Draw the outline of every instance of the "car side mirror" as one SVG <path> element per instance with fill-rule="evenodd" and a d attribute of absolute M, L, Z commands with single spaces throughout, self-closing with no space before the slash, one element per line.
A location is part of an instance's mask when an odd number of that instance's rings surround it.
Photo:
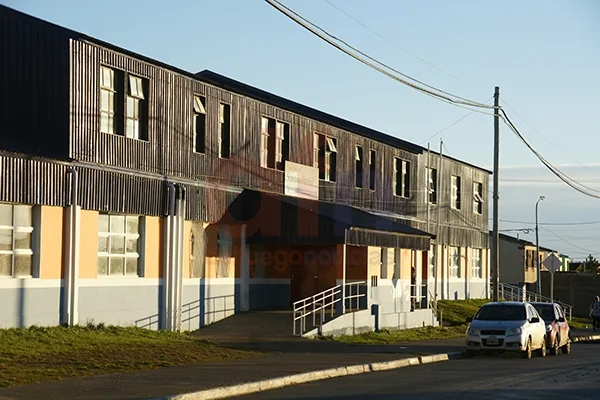
<path fill-rule="evenodd" d="M 531 317 L 530 323 L 539 323 L 540 321 L 541 320 L 537 317 L 533 317 L 532 319 Z"/>
<path fill-rule="evenodd" d="M 466 320 L 467 323 L 471 323 L 473 321 L 473 317 L 467 317 Z"/>

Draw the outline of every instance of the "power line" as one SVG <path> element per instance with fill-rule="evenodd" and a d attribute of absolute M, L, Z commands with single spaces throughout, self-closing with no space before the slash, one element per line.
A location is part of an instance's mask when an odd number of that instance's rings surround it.
<path fill-rule="evenodd" d="M 324 0 L 330 5 L 363 27 L 382 39 L 399 49 L 413 57 L 435 69 L 451 77 L 464 83 L 468 83 L 456 76 L 440 68 L 418 56 L 403 48 L 394 42 L 379 33 L 351 15 L 342 9 L 338 6 L 334 4 L 329 0 Z"/>
<path fill-rule="evenodd" d="M 539 222 L 538 225 L 555 226 L 566 226 L 585 225 L 589 225 L 600 224 L 600 221 L 592 221 L 588 222 L 577 222 L 555 223 L 547 223 Z M 520 224 L 531 225 L 535 225 L 535 222 L 531 222 L 521 221 L 514 220 L 500 219 L 500 222 Z M 491 220 L 491 218 L 488 219 Z"/>
<path fill-rule="evenodd" d="M 587 252 L 593 253 L 596 251 L 583 248 L 568 241 L 564 239 L 550 230 L 549 230 L 545 228 L 540 228 L 548 232 L 565 243 L 576 248 Z"/>
<path fill-rule="evenodd" d="M 400 82 L 410 87 L 428 95 L 442 100 L 454 105 L 461 105 L 486 109 L 494 109 L 494 107 L 467 99 L 444 91 L 422 82 L 387 65 L 361 51 L 329 33 L 322 28 L 315 24 L 281 3 L 277 0 L 264 0 L 269 4 L 301 26 L 308 30 L 336 48 L 359 61 Z M 414 83 L 409 82 L 390 73 L 374 65 L 339 45 L 336 41 L 341 42 L 346 46 L 370 60 L 406 78 L 440 93 L 423 88 Z M 472 111 L 490 115 L 494 115 L 490 113 L 471 109 Z M 316 32 L 315 28 L 323 33 Z"/>

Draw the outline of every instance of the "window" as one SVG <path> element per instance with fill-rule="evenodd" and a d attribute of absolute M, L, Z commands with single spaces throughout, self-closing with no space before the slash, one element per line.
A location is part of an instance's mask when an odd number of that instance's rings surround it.
<path fill-rule="evenodd" d="M 358 188 L 363 188 L 364 163 L 363 158 L 363 148 L 360 146 L 356 146 L 355 149 L 355 186 Z"/>
<path fill-rule="evenodd" d="M 461 177 L 459 176 L 453 176 L 455 175 L 451 176 L 451 190 L 452 190 L 451 194 L 452 198 L 451 205 L 453 209 L 460 210 L 461 208 Z"/>
<path fill-rule="evenodd" d="M 113 134 L 116 132 L 116 121 L 115 117 L 116 111 L 115 95 L 116 91 L 115 78 L 115 71 L 107 67 L 101 66 L 100 75 L 100 95 L 101 99 L 100 112 L 100 131 L 104 133 Z"/>
<path fill-rule="evenodd" d="M 428 189 L 428 197 L 426 201 L 429 201 L 429 203 L 436 204 L 437 202 L 437 170 L 432 168 L 426 168 L 426 186 Z"/>
<path fill-rule="evenodd" d="M 219 225 L 217 235 L 218 259 L 216 275 L 217 278 L 225 278 L 229 277 L 230 269 L 230 262 L 232 254 L 232 248 L 233 244 L 232 237 L 230 233 L 228 225 Z"/>
<path fill-rule="evenodd" d="M 98 237 L 98 276 L 122 276 L 126 275 L 135 276 L 139 275 L 140 265 L 139 261 L 141 252 L 140 239 L 140 216 L 99 214 Z"/>
<path fill-rule="evenodd" d="M 194 151 L 197 153 L 205 153 L 206 141 L 206 98 L 201 96 L 194 96 L 194 102 L 193 106 L 194 116 Z"/>
<path fill-rule="evenodd" d="M 146 109 L 147 103 L 144 92 L 145 92 L 143 79 L 129 74 L 128 79 L 129 89 L 127 97 L 126 116 L 126 137 L 136 139 L 146 140 L 145 126 L 147 111 Z"/>
<path fill-rule="evenodd" d="M 388 249 L 386 248 L 381 248 L 380 265 L 380 275 L 381 279 L 388 279 Z"/>
<path fill-rule="evenodd" d="M 456 278 L 460 277 L 460 253 L 458 247 L 449 247 L 449 263 L 448 261 L 449 269 L 449 278 Z"/>
<path fill-rule="evenodd" d="M 428 260 L 429 260 L 428 264 L 429 270 L 429 277 L 435 277 L 435 273 L 436 253 L 436 245 L 431 244 L 430 247 L 428 255 Z"/>
<path fill-rule="evenodd" d="M 401 197 L 408 198 L 410 197 L 410 164 L 408 161 L 398 158 L 394 158 L 394 194 Z"/>
<path fill-rule="evenodd" d="M 471 274 L 472 278 L 482 278 L 482 256 L 483 252 L 482 249 L 474 249 L 476 248 L 472 249 L 472 255 L 471 259 L 472 263 L 472 272 Z"/>
<path fill-rule="evenodd" d="M 220 125 L 219 136 L 219 156 L 222 158 L 230 158 L 230 132 L 231 128 L 230 124 L 231 114 L 231 106 L 228 104 L 220 103 L 219 112 L 219 121 Z"/>
<path fill-rule="evenodd" d="M 397 248 L 395 249 L 394 250 L 394 272 L 393 279 L 397 280 L 400 279 L 401 269 L 401 249 Z"/>
<path fill-rule="evenodd" d="M 23 205 L 0 204 L 0 276 L 8 277 L 29 276 L 33 275 L 32 270 L 32 262 L 33 252 L 32 248 L 33 224 L 33 206 Z"/>
<path fill-rule="evenodd" d="M 319 179 L 334 182 L 336 181 L 336 171 L 337 139 L 323 134 L 315 133 L 314 136 L 314 167 L 319 168 Z"/>
<path fill-rule="evenodd" d="M 376 176 L 375 178 L 376 166 L 376 151 L 374 150 L 370 150 L 369 157 L 369 189 L 373 191 L 375 190 L 375 184 Z"/>
<path fill-rule="evenodd" d="M 481 215 L 483 211 L 483 187 L 482 183 L 477 182 L 473 182 L 473 204 L 474 212 L 477 214 Z"/>
<path fill-rule="evenodd" d="M 289 158 L 290 124 L 278 121 L 272 118 L 262 117 L 261 122 L 261 167 L 276 169 L 283 171 L 285 168 L 285 163 Z"/>

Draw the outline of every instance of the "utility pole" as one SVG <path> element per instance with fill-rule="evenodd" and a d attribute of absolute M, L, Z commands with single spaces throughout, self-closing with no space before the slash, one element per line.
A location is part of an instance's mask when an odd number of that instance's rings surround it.
<path fill-rule="evenodd" d="M 493 234 L 491 242 L 491 276 L 493 292 L 493 301 L 499 301 L 499 229 L 499 147 L 500 143 L 499 130 L 499 87 L 496 85 L 494 93 L 494 155 L 493 178 Z"/>

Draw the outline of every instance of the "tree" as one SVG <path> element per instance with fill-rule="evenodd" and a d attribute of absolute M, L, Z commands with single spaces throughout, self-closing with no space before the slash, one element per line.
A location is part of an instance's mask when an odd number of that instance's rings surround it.
<path fill-rule="evenodd" d="M 583 264 L 583 272 L 595 273 L 597 274 L 600 268 L 600 262 L 594 257 L 590 254 L 589 254 Z"/>

